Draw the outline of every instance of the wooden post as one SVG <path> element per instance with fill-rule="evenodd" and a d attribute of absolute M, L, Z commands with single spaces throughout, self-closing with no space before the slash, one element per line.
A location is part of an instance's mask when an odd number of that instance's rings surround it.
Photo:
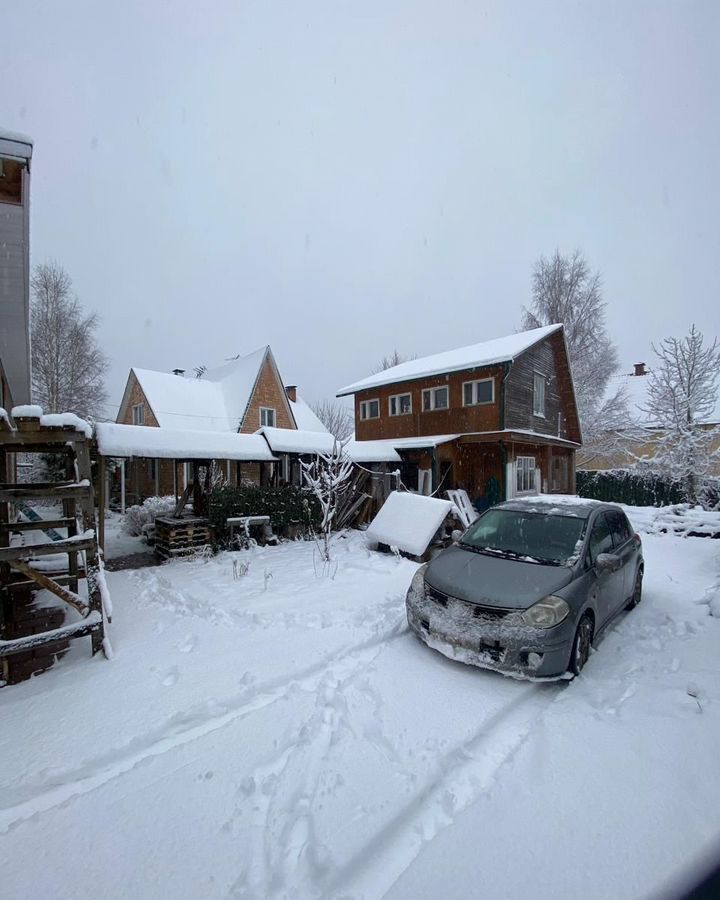
<path fill-rule="evenodd" d="M 121 461 L 121 512 L 124 516 L 126 509 L 126 460 L 123 458 Z"/>
<path fill-rule="evenodd" d="M 98 500 L 98 539 L 100 547 L 104 556 L 105 550 L 105 510 L 106 488 L 106 470 L 105 459 L 102 455 L 98 455 L 98 489 L 99 493 Z"/>

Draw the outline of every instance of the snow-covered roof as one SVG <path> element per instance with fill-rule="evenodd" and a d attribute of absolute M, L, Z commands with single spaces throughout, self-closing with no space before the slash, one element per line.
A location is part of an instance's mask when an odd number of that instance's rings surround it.
<path fill-rule="evenodd" d="M 211 432 L 200 430 L 177 430 L 146 426 L 138 426 L 109 423 L 96 423 L 95 430 L 99 450 L 103 456 L 120 458 L 133 456 L 151 458 L 182 459 L 224 459 L 259 462 L 276 460 L 265 441 L 259 434 L 244 434 L 233 432 Z"/>
<path fill-rule="evenodd" d="M 310 431 L 269 427 L 262 427 L 256 434 L 264 436 L 273 452 L 278 453 L 312 454 L 317 453 L 332 453 L 336 439 L 327 432 Z"/>
<path fill-rule="evenodd" d="M 351 440 L 344 444 L 343 448 L 348 457 L 354 462 L 361 463 L 386 462 L 401 462 L 401 458 L 395 449 L 391 441 L 384 440 L 364 441 Z"/>
<path fill-rule="evenodd" d="M 392 546 L 414 555 L 422 555 L 435 534 L 451 510 L 453 504 L 448 500 L 433 498 L 415 494 L 393 491 L 389 496 L 368 528 L 367 535 L 372 540 Z"/>
<path fill-rule="evenodd" d="M 561 323 L 511 335 L 405 362 L 344 387 L 337 392 L 337 397 L 372 388 L 441 374 L 497 364 L 514 360 L 519 355 L 547 336 L 562 329 Z"/>
<path fill-rule="evenodd" d="M 270 347 L 263 347 L 250 354 L 232 360 L 219 367 L 205 371 L 201 377 L 189 376 L 136 368 L 132 370 L 160 427 L 178 430 L 217 431 L 237 431 L 243 419 L 262 365 L 267 355 L 271 355 Z"/>
<path fill-rule="evenodd" d="M 296 394 L 296 400 L 290 400 L 290 406 L 298 429 L 306 431 L 319 432 L 323 432 L 327 433 L 327 428 L 315 414 L 311 408 L 300 396 Z"/>
<path fill-rule="evenodd" d="M 32 156 L 33 142 L 32 138 L 22 134 L 5 129 L 0 128 L 0 156 L 9 157 L 16 157 L 29 160 Z"/>
<path fill-rule="evenodd" d="M 403 438 L 387 439 L 387 442 L 397 450 L 408 449 L 416 449 L 433 448 L 456 439 L 462 435 L 459 434 L 451 434 L 447 435 L 417 436 Z"/>

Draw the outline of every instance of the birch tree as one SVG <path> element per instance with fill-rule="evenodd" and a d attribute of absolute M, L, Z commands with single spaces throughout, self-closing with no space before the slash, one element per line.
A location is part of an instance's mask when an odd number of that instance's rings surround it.
<path fill-rule="evenodd" d="M 82 417 L 98 417 L 102 412 L 107 395 L 104 385 L 104 377 L 108 364 L 107 358 L 98 345 L 96 333 L 99 322 L 97 313 L 85 314 L 73 290 L 71 276 L 57 263 L 52 261 L 35 266 L 31 280 L 32 301 L 31 306 L 32 376 L 34 401 L 48 413 L 73 412 Z"/>
<path fill-rule="evenodd" d="M 522 328 L 528 330 L 558 323 L 563 323 L 573 376 L 578 407 L 585 444 L 591 447 L 594 441 L 603 441 L 603 433 L 615 428 L 620 424 L 629 424 L 626 400 L 621 389 L 609 398 L 605 397 L 609 380 L 619 367 L 618 354 L 606 328 L 606 303 L 602 294 L 602 280 L 600 274 L 592 271 L 582 254 L 577 249 L 570 257 L 556 250 L 551 258 L 540 257 L 535 266 L 532 278 L 532 300 L 529 307 L 523 307 Z"/>
<path fill-rule="evenodd" d="M 658 361 L 649 376 L 647 404 L 644 410 L 654 431 L 656 448 L 652 464 L 654 468 L 683 484 L 687 502 L 696 504 L 703 477 L 709 473 L 712 461 L 712 445 L 718 434 L 717 423 L 711 423 L 717 400 L 720 375 L 720 349 L 716 340 L 706 346 L 702 333 L 693 324 L 688 334 L 682 338 L 666 338 L 659 346 L 651 345 Z"/>

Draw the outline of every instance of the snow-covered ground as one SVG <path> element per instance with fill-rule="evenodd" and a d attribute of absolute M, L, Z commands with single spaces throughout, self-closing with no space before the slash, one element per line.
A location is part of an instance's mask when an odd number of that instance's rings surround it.
<path fill-rule="evenodd" d="M 644 603 L 617 622 L 577 680 L 550 684 L 523 683 L 451 662 L 418 642 L 404 624 L 404 594 L 416 567 L 408 561 L 370 552 L 358 532 L 338 541 L 336 578 L 315 578 L 312 543 L 298 543 L 106 575 L 113 595 L 113 661 L 89 657 L 89 641 L 79 641 L 53 671 L 0 693 L 0 894 L 9 898 L 380 898 L 527 898 L 639 898 L 654 895 L 720 839 L 720 619 L 709 616 L 709 605 L 720 593 L 720 541 L 663 534 L 645 535 L 646 575 Z M 250 564 L 246 575 L 233 578 L 233 560 Z"/>

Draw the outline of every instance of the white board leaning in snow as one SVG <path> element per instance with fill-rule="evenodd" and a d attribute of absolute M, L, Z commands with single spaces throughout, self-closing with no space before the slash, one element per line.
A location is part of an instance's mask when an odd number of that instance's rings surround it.
<path fill-rule="evenodd" d="M 433 537 L 453 507 L 450 501 L 404 492 L 394 491 L 390 495 L 370 525 L 367 533 L 371 540 L 389 545 L 411 554 L 419 556 L 424 553 Z"/>

